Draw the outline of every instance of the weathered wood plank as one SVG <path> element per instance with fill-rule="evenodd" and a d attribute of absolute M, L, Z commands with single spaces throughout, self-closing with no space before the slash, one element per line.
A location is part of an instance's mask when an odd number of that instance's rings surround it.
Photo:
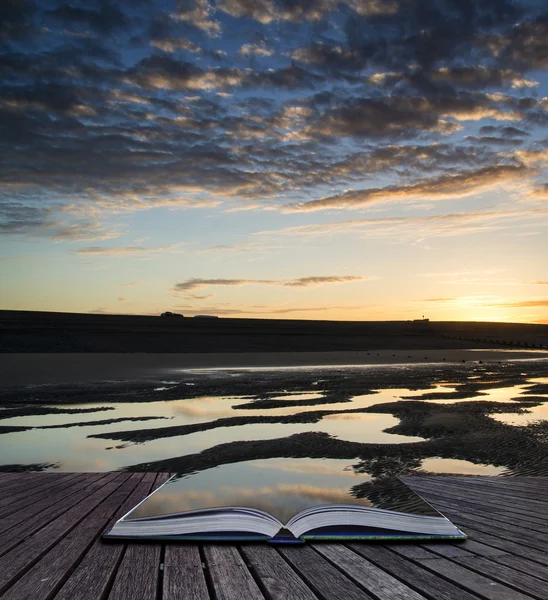
<path fill-rule="evenodd" d="M 101 539 L 97 539 L 93 544 L 79 565 L 56 595 L 56 600 L 96 600 L 104 598 L 120 562 L 126 546 L 123 542 L 104 543 Z M 151 482 L 143 482 L 143 473 L 136 473 L 129 479 L 137 484 L 135 488 L 107 524 L 105 531 L 118 518 L 122 516 L 147 495 L 151 490 Z"/>
<path fill-rule="evenodd" d="M 548 554 L 544 551 L 528 547 L 527 545 L 515 542 L 496 535 L 492 535 L 492 532 L 488 533 L 478 530 L 470 526 L 466 528 L 467 533 L 475 540 L 491 547 L 500 549 L 509 553 L 526 558 L 544 565 L 548 565 Z"/>
<path fill-rule="evenodd" d="M 216 600 L 239 600 L 243 598 L 251 600 L 264 600 L 264 597 L 242 558 L 235 546 L 213 545 L 204 545 L 204 553 L 206 560 L 206 568 L 215 592 Z"/>
<path fill-rule="evenodd" d="M 243 546 L 241 550 L 244 556 L 250 566 L 256 574 L 272 600 L 314 600 L 318 598 L 287 563 L 273 546 L 254 544 Z"/>
<path fill-rule="evenodd" d="M 445 495 L 448 497 L 457 497 L 459 490 L 464 499 L 473 497 L 481 500 L 492 501 L 496 500 L 499 505 L 503 503 L 509 505 L 522 506 L 524 498 L 500 490 L 486 491 L 480 491 L 476 488 L 472 489 L 468 488 L 463 495 L 464 485 L 459 486 L 455 485 L 437 482 L 410 483 L 409 486 L 418 491 L 420 489 L 426 489 L 433 492 L 437 491 L 441 495 Z M 531 508 L 535 508 L 539 510 L 548 510 L 548 498 L 544 500 L 530 499 L 527 499 L 527 506 Z"/>
<path fill-rule="evenodd" d="M 164 564 L 163 593 L 163 600 L 210 600 L 198 545 L 177 545 L 167 544 L 165 553 Z"/>
<path fill-rule="evenodd" d="M 465 480 L 467 486 L 479 489 L 482 488 L 497 491 L 503 490 L 527 497 L 527 494 L 531 493 L 535 495 L 539 495 L 548 491 L 548 477 L 543 477 L 531 478 L 527 481 L 522 481 L 523 478 L 483 477 L 466 477 Z M 442 481 L 451 484 L 459 485 L 459 479 L 462 483 L 463 478 L 448 478 L 442 477 Z M 437 478 L 429 478 L 434 480 Z"/>
<path fill-rule="evenodd" d="M 0 500 L 9 499 L 14 494 L 24 491 L 33 485 L 33 482 L 43 480 L 45 474 L 41 473 L 20 473 L 18 478 L 3 485 L 0 491 Z"/>
<path fill-rule="evenodd" d="M 41 557 L 39 561 L 21 576 L 13 586 L 5 592 L 3 599 L 8 600 L 17 600 L 30 597 L 34 600 L 45 600 L 51 597 L 60 586 L 101 531 L 106 522 L 119 507 L 135 487 L 137 480 L 127 477 L 125 481 L 107 497 L 73 529 L 59 540 L 57 544 Z"/>
<path fill-rule="evenodd" d="M 56 600 L 96 600 L 104 598 L 113 580 L 127 545 L 123 542 L 104 542 L 100 538 L 95 541 L 69 579 L 55 596 Z M 114 514 L 101 533 L 109 529 L 114 522 L 125 514 L 165 480 L 168 475 L 160 474 L 156 478 L 154 473 L 135 473 L 129 478 L 137 484 L 135 488 Z"/>
<path fill-rule="evenodd" d="M 505 554 L 507 555 L 490 556 L 491 560 L 493 561 L 523 572 L 528 574 L 532 574 L 536 577 L 545 581 L 548 582 L 548 566 L 542 565 L 539 564 L 527 559 L 513 555 Z"/>
<path fill-rule="evenodd" d="M 321 557 L 310 547 L 289 548 L 280 548 L 280 552 L 297 571 L 311 589 L 319 596 L 326 599 L 337 598 L 343 598 L 347 600 L 371 600 L 372 596 L 360 588 L 326 560 Z"/>
<path fill-rule="evenodd" d="M 486 517 L 472 515 L 447 507 L 441 502 L 437 505 L 444 510 L 445 515 L 463 527 L 466 532 L 466 527 L 471 526 L 480 531 L 497 535 L 503 535 L 505 539 L 528 545 L 530 547 L 548 551 L 548 536 L 545 534 L 537 533 L 531 530 L 525 530 L 520 527 L 492 520 Z"/>
<path fill-rule="evenodd" d="M 161 543 L 140 543 L 136 541 L 127 544 L 127 548 L 115 576 L 108 600 L 125 600 L 129 598 L 139 600 L 153 600 L 158 592 L 160 568 Z M 142 482 L 154 484 L 154 489 L 166 480 L 168 474 L 159 474 L 156 478 L 154 473 L 146 473 Z M 135 577 L 135 564 L 142 571 Z"/>
<path fill-rule="evenodd" d="M 160 570 L 160 562 L 161 544 L 147 544 L 129 543 L 119 568 L 109 596 L 109 600 L 156 600 Z"/>
<path fill-rule="evenodd" d="M 514 588 L 520 592 L 522 592 L 540 600 L 546 600 L 548 593 L 548 583 L 530 574 L 526 574 L 515 569 L 492 561 L 486 558 L 476 557 L 467 558 L 463 557 L 459 557 L 454 560 L 459 564 L 473 570 L 485 576 L 490 579 L 494 579 Z"/>
<path fill-rule="evenodd" d="M 315 544 L 314 549 L 333 563 L 348 576 L 372 594 L 379 600 L 424 600 L 424 596 L 418 593 L 353 551 L 339 544 Z"/>
<path fill-rule="evenodd" d="M 490 578 L 465 568 L 454 562 L 440 558 L 439 559 L 424 561 L 424 566 L 428 569 L 440 575 L 462 587 L 489 600 L 530 600 L 531 596 L 520 592 L 505 585 L 494 581 Z"/>
<path fill-rule="evenodd" d="M 15 582 L 23 573 L 29 569 L 50 549 L 91 512 L 94 508 L 114 491 L 128 478 L 128 474 L 121 474 L 115 473 L 100 489 L 89 495 L 85 499 L 31 536 L 20 543 L 0 558 L 0 593 Z"/>
<path fill-rule="evenodd" d="M 464 542 L 460 543 L 461 547 L 475 555 L 480 556 L 488 557 L 501 556 L 505 556 L 510 554 L 504 550 L 487 545 L 474 540 L 469 539 Z M 425 547 L 430 548 L 426 544 Z"/>
<path fill-rule="evenodd" d="M 448 581 L 430 572 L 420 565 L 416 564 L 396 554 L 388 548 L 379 545 L 357 544 L 350 544 L 349 547 L 375 564 L 393 576 L 432 600 L 478 600 L 477 596 L 464 590 L 457 585 Z"/>
<path fill-rule="evenodd" d="M 109 480 L 107 474 L 101 473 L 92 478 L 86 478 L 83 483 L 78 483 L 69 489 L 51 498 L 46 497 L 35 504 L 10 515 L 0 521 L 0 554 L 4 554 L 10 549 L 32 534 L 37 531 L 74 506 L 85 499 L 96 490 L 101 488 L 103 484 Z"/>
<path fill-rule="evenodd" d="M 503 506 L 493 506 L 492 503 L 487 504 L 483 501 L 461 500 L 428 492 L 427 496 L 432 503 L 442 503 L 455 509 L 463 510 L 470 514 L 478 514 L 487 510 L 492 517 L 497 519 L 505 519 L 510 518 L 514 522 L 518 521 L 528 527 L 532 526 L 537 530 L 544 531 L 548 531 L 548 526 L 543 518 L 539 515 L 538 511 L 532 513 L 525 510 L 523 508 L 518 510 L 513 507 Z"/>
<path fill-rule="evenodd" d="M 426 482 L 415 482 L 407 484 L 419 493 L 425 493 L 429 495 L 435 494 L 448 499 L 463 501 L 473 501 L 478 503 L 493 502 L 495 507 L 512 507 L 517 510 L 521 509 L 525 512 L 529 512 L 533 514 L 540 509 L 546 508 L 546 502 L 535 500 L 524 502 L 524 498 L 512 498 L 496 490 L 490 491 L 478 491 L 477 487 L 468 486 L 463 482 L 460 486 Z"/>
<path fill-rule="evenodd" d="M 63 490 L 78 482 L 86 480 L 86 474 L 77 474 L 71 473 L 65 478 L 60 478 L 55 481 L 46 481 L 45 485 L 33 487 L 10 497 L 10 501 L 0 505 L 0 519 L 20 509 L 36 503 L 41 497 L 50 496 L 55 493 Z"/>

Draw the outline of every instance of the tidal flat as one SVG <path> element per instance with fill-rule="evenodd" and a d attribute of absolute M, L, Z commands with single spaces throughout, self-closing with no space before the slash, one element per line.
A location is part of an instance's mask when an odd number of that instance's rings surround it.
<path fill-rule="evenodd" d="M 529 361 L 526 354 L 519 359 L 457 362 L 247 368 L 181 369 L 147 371 L 146 376 L 71 383 L 13 385 L 2 390 L 0 414 L 0 453 L 3 470 L 107 471 L 112 470 L 177 472 L 184 476 L 210 469 L 244 468 L 249 477 L 276 471 L 279 483 L 286 480 L 288 472 L 299 473 L 299 482 L 317 485 L 345 481 L 353 494 L 361 494 L 366 484 L 399 475 L 440 473 L 489 475 L 548 474 L 548 361 L 540 355 Z"/>

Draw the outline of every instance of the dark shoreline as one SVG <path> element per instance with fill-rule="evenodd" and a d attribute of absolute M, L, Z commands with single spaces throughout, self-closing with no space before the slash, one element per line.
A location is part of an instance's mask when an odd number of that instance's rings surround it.
<path fill-rule="evenodd" d="M 473 322 L 380 321 L 323 321 L 228 318 L 210 319 L 120 315 L 104 315 L 2 310 L 0 314 L 0 353 L 79 353 L 83 352 L 100 353 L 106 352 L 125 353 L 195 353 L 352 351 L 388 349 L 410 350 L 425 349 L 493 348 L 497 347 L 528 348 L 548 347 L 548 325 L 536 324 Z"/>

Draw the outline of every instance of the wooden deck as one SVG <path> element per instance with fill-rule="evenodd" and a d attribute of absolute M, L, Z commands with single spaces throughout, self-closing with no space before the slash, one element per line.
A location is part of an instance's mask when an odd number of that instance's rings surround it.
<path fill-rule="evenodd" d="M 548 477 L 485 478 L 473 477 L 415 477 L 404 480 L 468 533 L 471 539 L 463 543 L 401 544 L 312 544 L 300 547 L 274 547 L 266 545 L 210 545 L 102 543 L 99 535 L 114 521 L 167 478 L 168 474 L 130 473 L 6 473 L 0 474 L 0 598 L 7 600 L 159 600 L 190 599 L 194 600 L 271 599 L 305 600 L 338 598 L 352 600 L 474 600 L 481 599 L 501 600 L 548 599 Z"/>

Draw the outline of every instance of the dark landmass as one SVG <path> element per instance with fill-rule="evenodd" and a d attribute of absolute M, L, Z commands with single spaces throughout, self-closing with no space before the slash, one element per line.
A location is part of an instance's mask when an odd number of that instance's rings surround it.
<path fill-rule="evenodd" d="M 353 397 L 371 393 L 383 389 L 404 389 L 412 391 L 424 391 L 422 396 L 411 399 L 428 399 L 430 394 L 441 395 L 438 399 L 453 399 L 474 398 L 487 389 L 529 384 L 526 393 L 539 396 L 542 384 L 530 383 L 530 379 L 547 377 L 548 361 L 518 361 L 498 364 L 471 364 L 447 363 L 411 365 L 376 365 L 348 369 L 335 367 L 317 369 L 235 370 L 202 373 L 189 371 L 169 374 L 169 384 L 162 380 L 162 375 L 147 379 L 84 382 L 75 384 L 52 384 L 36 386 L 11 386 L 0 390 L 0 404 L 20 411 L 22 406 L 46 409 L 45 404 L 60 405 L 92 403 L 147 402 L 189 399 L 210 396 L 257 399 L 245 405 L 248 409 L 280 407 L 279 400 L 273 399 L 283 394 L 308 393 L 312 390 L 323 398 L 308 400 L 312 404 L 324 404 L 323 397 L 334 403 L 351 402 Z M 441 384 L 456 388 L 455 392 L 429 391 Z"/>
<path fill-rule="evenodd" d="M 243 426 L 261 423 L 319 423 L 325 416 L 345 414 L 380 413 L 391 414 L 401 419 L 400 424 L 384 431 L 396 434 L 428 438 L 438 437 L 460 431 L 467 430 L 471 427 L 475 430 L 503 427 L 505 425 L 488 418 L 489 413 L 528 413 L 527 408 L 515 403 L 493 402 L 480 402 L 465 406 L 461 404 L 433 405 L 432 403 L 404 401 L 376 405 L 364 408 L 302 412 L 292 415 L 239 416 L 223 418 L 208 422 L 157 428 L 93 434 L 87 437 L 140 443 L 157 439 L 191 434 L 223 427 Z"/>
<path fill-rule="evenodd" d="M 30 464 L 8 464 L 0 465 L 0 472 L 16 472 L 47 471 L 53 469 L 58 469 L 60 465 L 57 463 L 34 463 Z"/>
<path fill-rule="evenodd" d="M 158 353 L 304 352 L 396 349 L 400 350 L 413 349 L 487 348 L 504 346 L 533 348 L 548 347 L 548 325 L 480 322 L 368 321 L 326 321 L 222 318 L 214 319 L 172 318 L 145 316 L 102 315 L 24 311 L 0 311 L 0 353 L 55 353 L 86 352 L 133 353 L 137 352 Z"/>
<path fill-rule="evenodd" d="M 199 453 L 127 466 L 124 471 L 175 471 L 181 474 L 189 474 L 222 465 L 245 461 L 273 458 L 324 458 L 358 460 L 353 467 L 355 471 L 369 474 L 374 477 L 391 477 L 410 474 L 423 459 L 435 457 L 464 460 L 477 464 L 489 464 L 508 468 L 508 474 L 521 474 L 548 475 L 548 460 L 545 449 L 546 439 L 548 435 L 548 421 L 542 421 L 525 427 L 504 426 L 491 431 L 471 431 L 457 435 L 450 435 L 422 442 L 399 444 L 373 444 L 344 441 L 319 432 L 303 433 L 276 439 L 232 442 L 215 446 Z"/>
<path fill-rule="evenodd" d="M 92 408 L 82 408 L 74 409 L 32 405 L 30 406 L 24 406 L 13 408 L 5 408 L 0 411 L 0 420 L 7 419 L 14 417 L 25 416 L 31 416 L 55 414 L 74 414 L 98 412 L 110 410 L 115 410 L 115 407 L 107 406 Z"/>
<path fill-rule="evenodd" d="M 170 417 L 156 416 L 143 416 L 141 417 L 124 417 L 102 420 L 81 422 L 57 424 L 44 426 L 0 426 L 0 434 L 31 430 L 36 429 L 49 429 L 78 427 L 93 426 L 107 425 L 120 422 L 137 421 L 145 421 L 163 419 L 167 419 Z M 87 436 L 91 438 L 95 436 Z"/>

